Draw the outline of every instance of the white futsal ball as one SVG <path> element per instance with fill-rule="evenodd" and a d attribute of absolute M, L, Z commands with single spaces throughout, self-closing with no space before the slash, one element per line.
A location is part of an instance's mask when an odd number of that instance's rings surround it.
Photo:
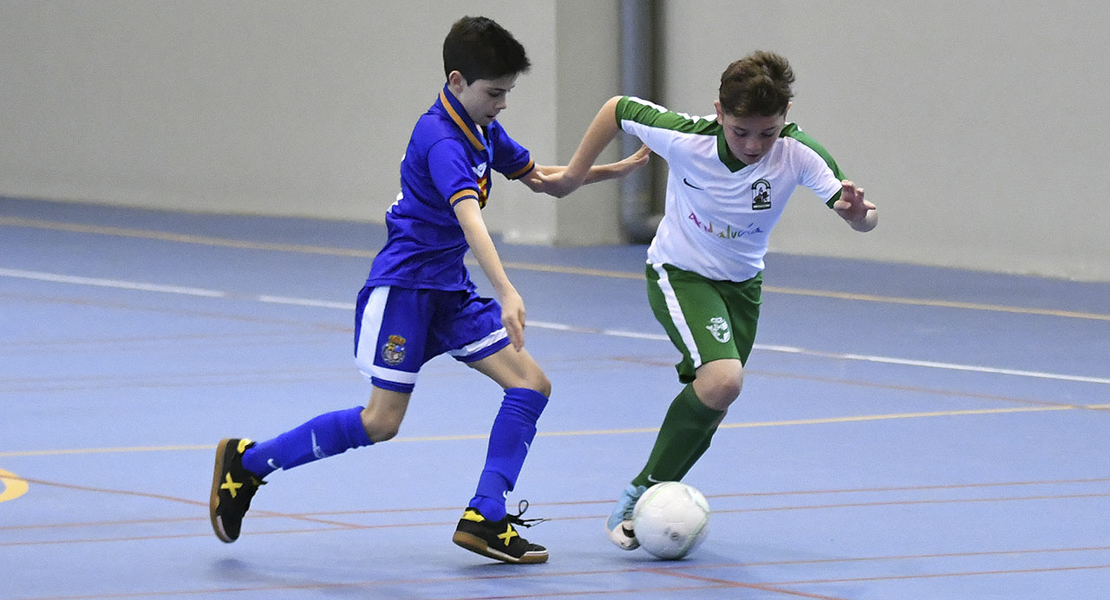
<path fill-rule="evenodd" d="M 635 506 L 633 514 L 633 529 L 641 547 L 657 557 L 664 559 L 680 559 L 689 554 L 703 542 L 708 533 L 710 510 L 705 497 L 694 487 L 678 482 L 662 482 L 651 487 L 642 495 Z"/>

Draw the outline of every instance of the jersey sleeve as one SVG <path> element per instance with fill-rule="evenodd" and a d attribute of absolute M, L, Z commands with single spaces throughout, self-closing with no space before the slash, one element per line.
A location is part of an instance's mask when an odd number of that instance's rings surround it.
<path fill-rule="evenodd" d="M 633 96 L 624 96 L 618 102 L 616 108 L 617 126 L 625 132 L 636 136 L 654 152 L 669 162 L 671 158 L 671 149 L 676 138 L 675 133 L 703 135 L 715 135 L 716 120 L 671 111 L 664 107 Z"/>
<path fill-rule="evenodd" d="M 428 152 L 428 167 L 430 176 L 437 190 L 443 199 L 451 206 L 468 197 L 479 198 L 479 187 L 475 174 L 471 171 L 465 150 L 459 141 L 451 139 L 443 139 L 432 145 Z"/>
<path fill-rule="evenodd" d="M 508 180 L 514 180 L 524 176 L 534 168 L 534 163 L 528 150 L 512 139 L 498 123 L 494 122 L 487 130 L 488 141 L 491 157 L 491 167 L 496 171 L 503 174 Z"/>
<path fill-rule="evenodd" d="M 818 142 L 800 130 L 795 123 L 788 123 L 781 135 L 795 140 L 810 150 L 804 157 L 800 172 L 800 184 L 810 189 L 831 208 L 841 194 L 841 181 L 846 178 L 834 159 Z"/>

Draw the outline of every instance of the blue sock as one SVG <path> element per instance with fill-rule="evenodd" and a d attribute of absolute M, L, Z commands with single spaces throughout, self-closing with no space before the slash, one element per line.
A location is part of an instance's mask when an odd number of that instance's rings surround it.
<path fill-rule="evenodd" d="M 245 468 L 261 478 L 278 469 L 288 469 L 372 443 L 361 421 L 361 406 L 320 415 L 295 428 L 272 439 L 258 443 L 244 453 L 242 461 Z"/>
<path fill-rule="evenodd" d="M 505 392 L 504 399 L 491 429 L 485 466 L 479 481 L 476 493 L 469 506 L 478 509 L 485 518 L 495 522 L 506 516 L 505 499 L 509 491 L 514 489 L 516 481 L 536 432 L 536 423 L 548 401 L 547 397 L 537 391 L 525 388 L 507 388 Z"/>

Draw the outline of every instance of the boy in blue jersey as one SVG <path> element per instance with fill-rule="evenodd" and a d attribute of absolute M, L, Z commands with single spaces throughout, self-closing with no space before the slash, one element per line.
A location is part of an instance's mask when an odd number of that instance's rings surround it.
<path fill-rule="evenodd" d="M 740 393 L 745 365 L 754 342 L 761 301 L 762 273 L 769 235 L 793 191 L 799 185 L 810 188 L 854 230 L 868 232 L 877 225 L 876 205 L 864 199 L 864 190 L 845 178 L 825 149 L 785 118 L 791 103 L 794 74 L 786 59 L 771 52 L 756 52 L 733 63 L 722 73 L 715 115 L 694 118 L 634 97 L 614 97 L 602 107 L 568 166 L 564 184 L 570 188 L 619 130 L 636 136 L 669 163 L 665 213 L 648 251 L 647 274 L 649 305 L 683 358 L 676 366 L 680 382 L 686 385 L 669 406 L 644 469 L 630 482 L 607 521 L 610 540 L 628 551 L 638 547 L 631 518 L 635 503 L 648 487 L 658 482 L 681 480 L 706 450 L 727 409 Z"/>
<path fill-rule="evenodd" d="M 375 258 L 356 305 L 355 354 L 358 368 L 373 386 L 368 405 L 324 414 L 270 440 L 223 439 L 217 447 L 209 513 L 216 536 L 227 543 L 237 540 L 252 497 L 268 474 L 395 437 L 404 416 L 422 365 L 435 356 L 448 354 L 494 380 L 505 390 L 502 404 L 491 428 L 486 461 L 475 493 L 456 528 L 452 541 L 469 550 L 507 563 L 542 563 L 549 557 L 544 547 L 521 538 L 515 527 L 527 522 L 506 512 L 505 501 L 515 484 L 552 388 L 548 378 L 524 347 L 525 303 L 507 278 L 480 212 L 490 195 L 493 170 L 534 190 L 562 197 L 582 184 L 618 177 L 647 163 L 647 148 L 617 163 L 587 167 L 569 183 L 564 181 L 566 168 L 535 165 L 528 151 L 515 142 L 496 120 L 518 76 L 531 66 L 524 49 L 510 33 L 486 17 L 465 17 L 454 24 L 442 45 L 446 82 L 435 103 L 416 123 L 401 165 L 401 193 L 386 214 L 387 242 Z M 493 287 L 496 300 L 479 296 L 462 259 L 469 248 Z"/>

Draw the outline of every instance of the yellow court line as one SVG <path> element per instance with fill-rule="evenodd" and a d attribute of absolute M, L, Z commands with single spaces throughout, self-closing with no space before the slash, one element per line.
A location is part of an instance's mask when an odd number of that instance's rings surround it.
<path fill-rule="evenodd" d="M 376 253 L 360 250 L 309 245 L 260 242 L 129 228 L 93 225 L 14 217 L 0 217 L 0 225 L 4 225 L 137 238 L 244 249 L 295 252 L 321 255 L 366 258 L 373 258 Z M 772 286 L 763 286 L 764 292 L 811 297 L 894 304 L 1072 318 L 1110 322 L 1110 314 L 1020 307 L 980 303 L 897 297 Z M 644 280 L 644 272 L 631 272 L 507 261 L 502 264 L 508 269 L 621 279 Z"/>
<path fill-rule="evenodd" d="M 1101 410 L 1110 409 L 1110 404 L 1094 404 L 1090 405 L 1061 405 L 921 412 L 881 414 L 776 421 L 733 423 L 720 424 L 720 429 L 729 429 L 851 423 L 887 420 L 1004 414 L 1078 410 Z M 118 453 L 187 451 L 212 451 L 217 447 L 215 443 L 204 445 L 121 447 L 0 452 L 0 458 Z M 658 431 L 659 427 L 538 432 L 536 437 L 572 437 L 653 433 Z M 488 434 L 459 434 L 457 435 L 423 436 L 393 438 L 392 443 L 439 442 L 485 440 Z M 0 470 L 0 480 L 5 472 Z"/>
<path fill-rule="evenodd" d="M 26 481 L 14 474 L 4 470 L 0 470 L 0 484 L 4 484 L 0 493 L 0 503 L 7 501 L 13 500 L 27 493 L 29 487 Z"/>
<path fill-rule="evenodd" d="M 25 457 L 71 455 L 105 454 L 110 453 L 160 452 L 171 451 L 215 450 L 217 444 L 207 445 L 150 446 L 138 447 L 118 447 L 75 449 L 38 450 L 34 451 L 14 451 L 0 452 L 0 458 L 13 457 Z"/>
<path fill-rule="evenodd" d="M 1059 411 L 1100 408 L 1100 405 L 1081 406 L 1069 405 L 1043 406 L 988 409 L 977 409 L 907 413 L 851 416 L 767 422 L 724 424 L 720 425 L 721 429 L 820 424 L 845 423 L 900 419 L 983 415 L 1037 412 Z"/>

